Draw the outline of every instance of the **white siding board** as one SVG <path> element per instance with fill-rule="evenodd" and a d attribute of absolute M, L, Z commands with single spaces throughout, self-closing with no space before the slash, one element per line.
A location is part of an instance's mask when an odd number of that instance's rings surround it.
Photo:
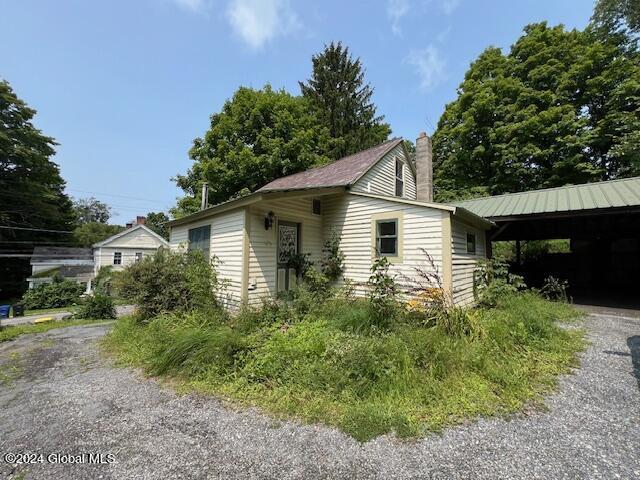
<path fill-rule="evenodd" d="M 170 234 L 170 248 L 174 251 L 188 248 L 188 229 L 211 225 L 210 250 L 211 259 L 216 256 L 219 262 L 217 268 L 219 279 L 226 283 L 226 288 L 220 295 L 220 300 L 231 309 L 236 309 L 240 306 L 242 289 L 243 243 L 244 231 L 244 212 L 243 207 L 192 223 L 172 227 Z"/>
<path fill-rule="evenodd" d="M 395 159 L 399 158 L 405 163 L 404 174 L 404 194 L 402 198 L 416 200 L 416 186 L 415 177 L 404 153 L 404 149 L 402 145 L 398 145 L 377 162 L 362 178 L 353 185 L 352 190 L 356 192 L 369 193 L 378 195 L 395 196 Z"/>
<path fill-rule="evenodd" d="M 455 219 L 455 216 L 452 221 L 452 264 L 453 296 L 454 302 L 459 305 L 469 305 L 475 302 L 473 292 L 474 272 L 478 262 L 486 257 L 485 236 L 485 232 L 482 230 Z M 471 254 L 467 253 L 466 244 L 466 237 L 467 233 L 472 233 L 476 235 L 476 254 Z"/>
<path fill-rule="evenodd" d="M 438 269 L 442 272 L 442 243 L 441 239 L 443 214 L 449 214 L 440 210 L 422 206 L 398 203 L 388 200 L 346 194 L 341 196 L 332 197 L 326 204 L 325 229 L 325 239 L 329 236 L 332 228 L 336 228 L 341 238 L 341 248 L 345 255 L 345 267 L 344 278 L 356 283 L 356 293 L 361 295 L 365 293 L 364 286 L 368 280 L 373 259 L 372 230 L 372 215 L 382 213 L 402 212 L 403 230 L 402 243 L 403 255 L 401 263 L 392 264 L 390 271 L 393 275 L 415 277 L 415 267 L 427 269 L 428 265 L 422 249 L 426 250 L 433 258 Z M 399 282 L 405 282 L 399 278 Z"/>
<path fill-rule="evenodd" d="M 311 261 L 318 266 L 320 262 L 323 242 L 322 227 L 322 216 L 312 214 L 312 197 L 305 197 L 261 202 L 250 207 L 249 221 L 249 287 L 248 304 L 253 305 L 259 305 L 263 299 L 275 296 L 276 292 L 277 272 L 277 221 L 284 221 L 301 223 L 301 253 L 309 253 Z M 274 212 L 276 222 L 270 230 L 264 230 L 264 219 L 269 212 Z M 326 208 L 323 201 L 322 209 Z"/>

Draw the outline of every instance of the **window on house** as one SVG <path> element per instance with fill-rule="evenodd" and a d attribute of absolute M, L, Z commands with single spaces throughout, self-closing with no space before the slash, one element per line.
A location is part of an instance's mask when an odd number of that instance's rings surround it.
<path fill-rule="evenodd" d="M 139 262 L 142 258 L 143 257 L 143 253 L 141 252 L 136 252 L 135 255 L 135 262 Z"/>
<path fill-rule="evenodd" d="M 113 264 L 116 265 L 121 265 L 122 263 L 122 252 L 114 252 L 113 260 Z"/>
<path fill-rule="evenodd" d="M 395 192 L 395 196 L 402 197 L 404 194 L 404 163 L 400 160 L 396 159 L 395 168 L 396 183 Z"/>
<path fill-rule="evenodd" d="M 188 249 L 189 251 L 200 250 L 205 254 L 205 258 L 209 256 L 211 229 L 211 225 L 207 225 L 197 228 L 189 229 L 188 234 L 188 238 L 189 242 Z"/>
<path fill-rule="evenodd" d="M 390 219 L 388 220 L 378 220 L 376 223 L 376 249 L 377 255 L 392 257 L 398 256 L 398 219 Z"/>
<path fill-rule="evenodd" d="M 476 235 L 472 233 L 467 233 L 466 237 L 467 253 L 474 254 L 476 253 Z"/>
<path fill-rule="evenodd" d="M 319 199 L 313 199 L 312 202 L 312 213 L 315 215 L 321 215 L 321 200 Z"/>

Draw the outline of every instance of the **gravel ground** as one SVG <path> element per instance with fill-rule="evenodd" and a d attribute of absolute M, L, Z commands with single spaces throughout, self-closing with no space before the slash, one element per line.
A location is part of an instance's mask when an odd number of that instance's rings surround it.
<path fill-rule="evenodd" d="M 14 317 L 7 319 L 0 319 L 0 324 L 3 326 L 13 326 L 34 323 L 35 320 L 46 317 L 51 317 L 55 320 L 61 320 L 71 316 L 73 312 L 69 311 L 58 312 L 44 313 L 19 317 Z M 119 305 L 115 307 L 117 316 L 119 317 L 133 314 L 135 307 L 132 305 Z"/>
<path fill-rule="evenodd" d="M 593 315 L 586 320 L 591 345 L 583 355 L 581 369 L 561 380 L 559 392 L 547 399 L 548 411 L 529 412 L 510 419 L 484 419 L 409 443 L 386 435 L 362 445 L 333 428 L 276 421 L 255 411 L 233 411 L 212 398 L 197 395 L 177 396 L 171 389 L 143 377 L 138 371 L 115 368 L 98 354 L 96 342 L 111 326 L 107 324 L 67 328 L 29 336 L 0 344 L 0 478 L 74 479 L 239 478 L 382 478 L 459 479 L 466 478 L 561 479 L 640 479 L 640 319 Z M 115 463 L 99 465 L 39 464 L 16 466 L 2 462 L 1 455 L 9 452 L 32 452 L 47 455 L 53 453 L 93 453 L 114 454 Z"/>

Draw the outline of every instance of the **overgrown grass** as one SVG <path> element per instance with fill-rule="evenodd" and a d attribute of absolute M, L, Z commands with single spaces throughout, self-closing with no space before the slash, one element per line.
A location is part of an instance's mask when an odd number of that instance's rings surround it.
<path fill-rule="evenodd" d="M 150 375 L 166 375 L 177 379 L 182 387 L 211 393 L 248 404 L 259 406 L 272 413 L 336 426 L 362 441 L 393 431 L 401 437 L 414 437 L 480 416 L 509 414 L 523 408 L 525 404 L 539 401 L 555 384 L 558 375 L 577 365 L 577 352 L 584 347 L 583 332 L 575 328 L 561 328 L 560 322 L 575 318 L 579 315 L 570 305 L 548 302 L 530 293 L 504 298 L 495 309 L 473 311 L 474 335 L 466 334 L 467 325 L 457 333 L 457 323 L 420 326 L 407 314 L 383 331 L 369 321 L 370 304 L 363 300 L 332 299 L 314 306 L 304 305 L 266 306 L 262 312 L 247 311 L 232 319 L 197 314 L 159 317 L 143 326 L 131 318 L 120 319 L 104 343 L 123 364 L 143 367 Z"/>
<path fill-rule="evenodd" d="M 73 320 L 68 320 L 52 321 L 44 323 L 34 324 L 28 324 L 12 326 L 3 326 L 0 330 L 0 342 L 12 340 L 23 334 L 38 333 L 42 333 L 54 329 L 83 325 L 101 322 L 96 320 L 77 319 Z"/>

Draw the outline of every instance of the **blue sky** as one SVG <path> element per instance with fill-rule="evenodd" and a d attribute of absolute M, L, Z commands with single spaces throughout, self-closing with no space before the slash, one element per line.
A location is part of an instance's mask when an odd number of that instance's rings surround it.
<path fill-rule="evenodd" d="M 193 139 L 206 131 L 210 117 L 241 84 L 260 88 L 266 83 L 298 94 L 298 81 L 309 77 L 312 56 L 331 40 L 341 40 L 365 63 L 367 79 L 375 89 L 374 101 L 391 126 L 394 135 L 414 139 L 422 129 L 431 134 L 446 104 L 455 98 L 456 89 L 471 61 L 490 44 L 508 49 L 526 24 L 543 20 L 580 29 L 587 24 L 592 8 L 591 0 L 404 0 L 304 2 L 300 0 L 115 0 L 104 2 L 80 0 L 0 0 L 3 22 L 0 31 L 0 77 L 9 81 L 18 95 L 39 111 L 34 124 L 60 143 L 54 160 L 59 164 L 70 195 L 78 197 L 94 196 L 114 206 L 114 223 L 123 223 L 138 214 L 170 208 L 180 192 L 169 178 L 191 166 L 187 153 Z"/>

